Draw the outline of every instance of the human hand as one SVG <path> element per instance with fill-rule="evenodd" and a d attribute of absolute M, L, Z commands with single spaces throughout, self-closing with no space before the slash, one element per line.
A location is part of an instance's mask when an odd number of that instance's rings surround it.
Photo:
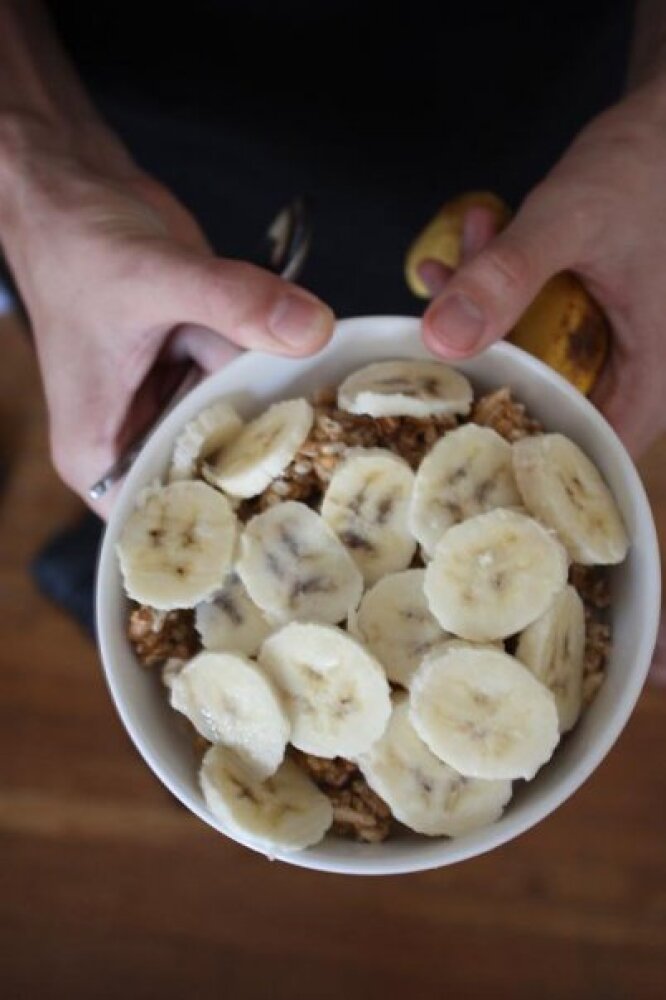
<path fill-rule="evenodd" d="M 666 160 L 666 83 L 658 80 L 631 95 L 587 126 L 543 182 L 530 193 L 512 222 L 496 236 L 491 214 L 483 209 L 472 209 L 464 222 L 464 264 L 452 275 L 433 263 L 420 270 L 434 294 L 439 293 L 423 316 L 425 344 L 436 354 L 453 360 L 475 354 L 506 334 L 547 280 L 562 269 L 576 272 L 608 315 L 614 336 L 610 358 L 592 397 L 635 456 L 664 428 L 663 385 L 664 348 L 663 315 L 666 302 L 662 276 L 666 270 L 666 196 L 663 183 L 663 165 Z"/>
<path fill-rule="evenodd" d="M 165 400 L 192 360 L 207 374 L 226 364 L 241 346 L 298 357 L 319 350 L 331 335 L 334 319 L 332 312 L 312 295 L 253 265 L 215 257 L 193 217 L 163 186 L 140 171 L 121 148 L 63 148 L 59 139 L 38 129 L 27 136 L 24 129 L 0 134 L 0 236 L 31 321 L 48 404 L 53 461 L 61 477 L 87 501 L 86 489 L 111 465 L 120 449 L 155 419 Z M 105 516 L 113 499 L 112 493 L 93 507 Z"/>

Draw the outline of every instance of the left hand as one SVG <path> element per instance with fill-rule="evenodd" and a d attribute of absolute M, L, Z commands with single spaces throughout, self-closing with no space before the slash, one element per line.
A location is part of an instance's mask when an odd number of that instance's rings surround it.
<path fill-rule="evenodd" d="M 633 454 L 638 455 L 666 425 L 663 395 L 666 364 L 666 188 L 663 181 L 666 158 L 666 78 L 645 86 L 586 126 L 548 176 L 529 194 L 511 223 L 497 236 L 482 209 L 473 209 L 465 223 L 467 258 L 453 276 L 440 275 L 443 289 L 427 310 L 423 319 L 424 339 L 431 352 L 451 360 L 474 355 L 507 333 L 548 279 L 561 270 L 575 271 L 606 312 L 613 331 L 613 343 L 609 360 L 592 397 Z"/>

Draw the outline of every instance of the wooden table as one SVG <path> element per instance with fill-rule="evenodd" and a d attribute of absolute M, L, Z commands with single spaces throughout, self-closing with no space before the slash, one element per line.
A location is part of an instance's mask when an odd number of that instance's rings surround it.
<path fill-rule="evenodd" d="M 372 1000 L 377 997 L 487 997 L 633 1000 L 666 995 L 666 691 L 648 687 L 618 747 L 581 791 L 544 823 L 507 847 L 460 866 L 422 875 L 374 880 L 319 875 L 268 862 L 224 840 L 184 811 L 154 779 L 129 742 L 112 707 L 92 644 L 72 624 L 35 593 L 25 567 L 42 541 L 81 510 L 49 469 L 45 418 L 31 353 L 9 322 L 0 325 L 0 449 L 9 472 L 0 500 L 0 871 L 0 994 L 5 1000 L 198 997 Z M 666 539 L 666 442 L 662 442 L 641 465 Z"/>

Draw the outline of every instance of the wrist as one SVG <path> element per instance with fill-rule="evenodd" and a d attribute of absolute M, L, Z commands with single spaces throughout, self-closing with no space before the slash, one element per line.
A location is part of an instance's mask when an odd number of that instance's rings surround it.
<path fill-rule="evenodd" d="M 32 113 L 0 110 L 0 243 L 8 227 L 17 223 L 26 192 L 36 185 L 48 184 L 50 176 L 72 176 L 81 171 L 92 172 L 110 179 L 120 180 L 137 176 L 140 171 L 121 142 L 99 119 L 79 120 L 74 123 L 54 121 Z"/>

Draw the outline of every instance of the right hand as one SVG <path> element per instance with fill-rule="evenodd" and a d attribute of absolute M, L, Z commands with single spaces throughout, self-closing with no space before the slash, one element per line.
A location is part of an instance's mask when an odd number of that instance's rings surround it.
<path fill-rule="evenodd" d="M 114 461 L 120 449 L 155 419 L 165 398 L 192 359 L 206 374 L 219 368 L 236 355 L 238 346 L 299 357 L 316 351 L 328 341 L 335 323 L 332 311 L 311 294 L 251 264 L 216 258 L 193 217 L 163 186 L 137 169 L 123 150 L 98 154 L 91 145 L 79 156 L 49 135 L 26 139 L 23 133 L 0 137 L 0 238 L 31 321 L 49 410 L 52 457 L 60 476 L 87 501 L 86 490 Z M 93 507 L 105 517 L 113 498 L 113 492 Z"/>

